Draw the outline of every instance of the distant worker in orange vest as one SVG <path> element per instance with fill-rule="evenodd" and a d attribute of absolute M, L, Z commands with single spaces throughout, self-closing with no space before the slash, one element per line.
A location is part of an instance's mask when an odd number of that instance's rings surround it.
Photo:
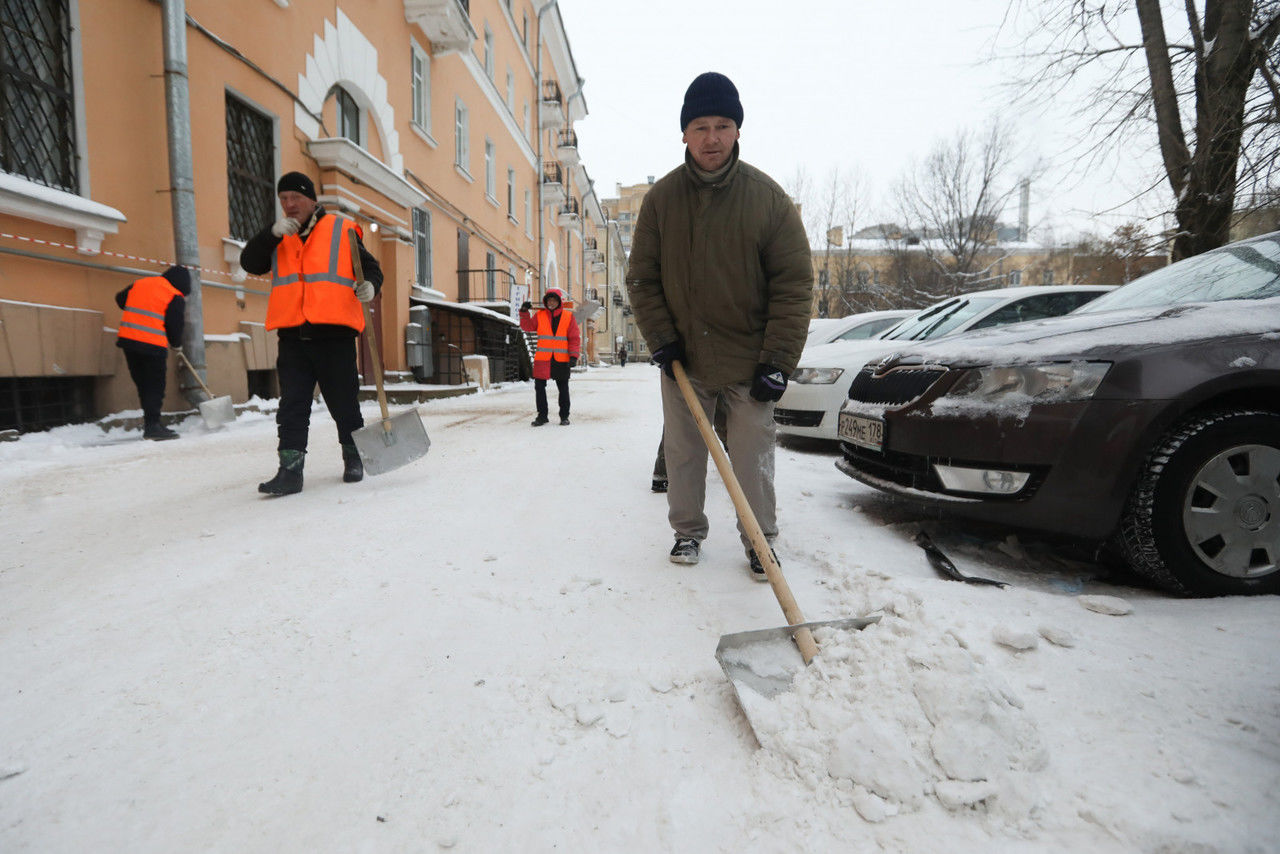
<path fill-rule="evenodd" d="M 123 309 L 116 345 L 123 350 L 130 374 L 137 389 L 144 418 L 143 438 L 153 440 L 179 439 L 179 434 L 161 424 L 161 412 L 166 386 L 168 349 L 181 350 L 185 321 L 185 298 L 190 292 L 190 273 L 184 266 L 172 266 L 161 275 L 140 278 L 116 295 L 116 302 Z"/>
<path fill-rule="evenodd" d="M 519 314 L 521 329 L 527 332 L 537 332 L 538 340 L 533 367 L 537 415 L 531 426 L 537 427 L 548 423 L 547 380 L 553 379 L 557 384 L 560 425 L 569 425 L 570 405 L 569 383 L 570 369 L 577 365 L 580 349 L 580 334 L 578 325 L 571 312 L 563 309 L 564 294 L 559 288 L 550 288 L 543 297 L 543 309 L 531 316 L 532 303 L 527 301 L 521 306 Z"/>
<path fill-rule="evenodd" d="M 336 426 L 344 463 L 343 482 L 357 482 L 363 478 L 363 467 L 351 433 L 365 425 L 360 411 L 356 342 L 365 325 L 362 304 L 374 300 L 384 279 L 377 259 L 358 243 L 363 279 L 356 282 L 347 233 L 353 231 L 361 239 L 362 231 L 350 218 L 330 213 L 317 202 L 313 181 L 301 172 L 288 172 L 279 179 L 277 193 L 284 216 L 249 240 L 240 254 L 241 268 L 252 274 L 272 273 L 265 328 L 278 330 L 277 372 L 281 394 L 277 417 L 279 468 L 274 478 L 259 485 L 259 492 L 275 496 L 301 492 L 313 397 L 317 384 Z"/>

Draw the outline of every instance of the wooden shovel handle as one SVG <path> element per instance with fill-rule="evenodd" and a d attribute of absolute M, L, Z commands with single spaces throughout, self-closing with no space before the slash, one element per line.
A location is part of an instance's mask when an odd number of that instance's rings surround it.
<path fill-rule="evenodd" d="M 798 625 L 806 622 L 741 487 L 726 453 L 716 436 L 697 398 L 680 361 L 676 360 L 671 363 L 676 382 L 692 414 L 733 502 L 739 518 L 744 527 L 789 625 Z M 800 628 L 793 635 L 806 666 L 817 653 L 817 647 L 809 628 Z"/>
<path fill-rule="evenodd" d="M 186 356 L 184 351 L 180 349 L 177 352 L 180 359 L 186 366 L 189 372 L 194 376 L 201 387 L 211 400 L 214 396 L 210 390 Z"/>
<path fill-rule="evenodd" d="M 361 303 L 368 333 L 378 399 L 381 410 L 384 432 L 390 432 L 389 414 L 383 381 L 383 370 L 376 326 L 369 303 Z M 348 231 L 349 246 L 355 280 L 357 288 L 364 279 L 357 235 L 354 228 Z"/>

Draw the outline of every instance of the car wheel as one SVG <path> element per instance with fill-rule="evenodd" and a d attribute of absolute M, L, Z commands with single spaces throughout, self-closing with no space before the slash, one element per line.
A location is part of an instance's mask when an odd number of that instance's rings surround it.
<path fill-rule="evenodd" d="M 1166 434 L 1148 457 L 1122 517 L 1118 540 L 1125 560 L 1132 568 L 1164 587 L 1182 593 L 1200 596 L 1280 593 L 1280 414 L 1258 411 L 1231 411 L 1193 417 Z"/>

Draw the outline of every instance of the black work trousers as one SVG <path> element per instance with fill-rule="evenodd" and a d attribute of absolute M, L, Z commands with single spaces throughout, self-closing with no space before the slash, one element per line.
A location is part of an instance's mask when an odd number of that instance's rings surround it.
<path fill-rule="evenodd" d="M 162 349 L 154 353 L 146 353 L 125 349 L 124 354 L 131 377 L 137 389 L 144 416 L 144 424 L 160 424 L 163 399 L 165 395 L 167 371 L 167 351 Z"/>
<path fill-rule="evenodd" d="M 277 417 L 279 450 L 306 451 L 313 397 L 317 384 L 337 428 L 339 442 L 343 445 L 353 445 L 351 433 L 365 425 L 358 402 L 359 380 L 356 358 L 355 339 L 346 337 L 305 339 L 280 336 L 277 369 L 281 394 Z"/>
<path fill-rule="evenodd" d="M 569 418 L 570 410 L 569 381 L 567 377 L 552 377 L 558 389 L 558 406 L 560 419 Z M 548 416 L 547 380 L 535 379 L 535 401 L 538 415 L 544 418 Z"/>

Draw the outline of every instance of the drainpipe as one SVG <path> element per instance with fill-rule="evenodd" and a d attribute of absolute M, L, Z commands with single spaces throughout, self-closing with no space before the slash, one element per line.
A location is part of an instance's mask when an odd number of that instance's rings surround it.
<path fill-rule="evenodd" d="M 585 226 L 583 222 L 586 214 L 586 193 L 583 192 L 579 207 L 580 249 L 580 284 L 585 300 L 585 285 L 587 278 L 582 262 L 585 255 L 585 246 L 581 236 L 585 233 Z M 583 78 L 579 77 L 575 82 L 575 91 L 565 99 L 566 125 L 571 126 L 571 106 L 574 99 L 583 97 Z M 572 237 L 570 228 L 565 234 L 565 256 L 567 260 L 570 256 Z M 570 197 L 568 181 L 566 179 L 566 199 Z M 579 151 L 579 160 L 582 155 Z M 569 270 L 571 274 L 571 265 Z"/>
<path fill-rule="evenodd" d="M 163 43 L 167 131 L 172 219 L 177 263 L 191 270 L 191 292 L 186 299 L 186 319 L 183 344 L 185 355 L 199 374 L 206 374 L 202 299 L 199 272 L 200 265 L 194 194 L 194 177 L 187 63 L 185 0 L 162 0 Z M 192 405 L 206 400 L 207 396 L 198 385 L 182 390 Z"/>
<path fill-rule="evenodd" d="M 544 162 L 543 157 L 543 140 L 545 132 L 541 115 L 541 106 L 543 86 L 542 66 L 543 44 L 543 16 L 547 11 L 558 7 L 558 0 L 551 0 L 538 10 L 536 22 L 537 29 L 536 50 L 536 83 L 535 104 L 537 119 L 537 160 L 536 177 L 538 184 L 538 278 L 540 291 L 545 288 L 544 273 L 545 261 L 544 236 L 544 221 L 545 217 L 543 175 Z"/>

